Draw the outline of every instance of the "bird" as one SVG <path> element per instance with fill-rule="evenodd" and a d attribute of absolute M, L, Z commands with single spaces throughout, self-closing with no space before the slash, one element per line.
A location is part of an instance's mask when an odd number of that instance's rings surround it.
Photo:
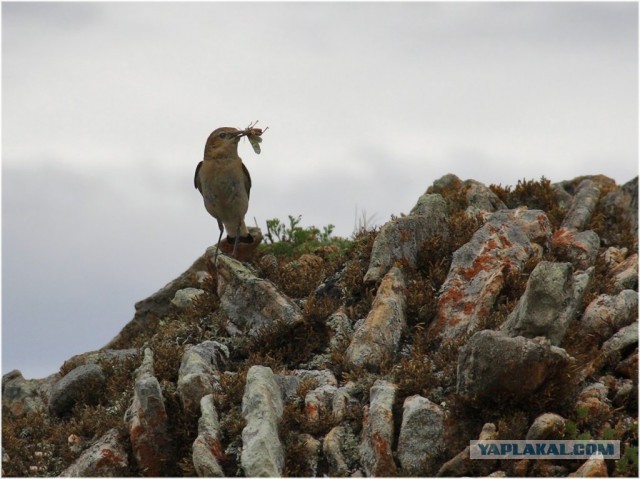
<path fill-rule="evenodd" d="M 251 185 L 251 178 L 248 170 L 238 155 L 237 147 L 241 137 L 247 134 L 247 130 L 241 130 L 231 127 L 221 127 L 213 131 L 206 141 L 203 160 L 199 162 L 195 170 L 194 183 L 195 188 L 201 193 L 207 212 L 217 220 L 220 232 L 214 257 L 214 264 L 216 264 L 220 242 L 224 231 L 227 231 L 227 242 L 234 245 L 232 255 L 235 259 L 239 243 L 253 243 L 253 237 L 249 234 L 244 218 L 248 209 Z"/>

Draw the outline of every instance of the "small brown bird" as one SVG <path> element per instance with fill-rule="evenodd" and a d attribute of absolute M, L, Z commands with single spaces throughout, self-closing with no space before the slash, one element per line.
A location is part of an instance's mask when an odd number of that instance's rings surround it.
<path fill-rule="evenodd" d="M 203 198 L 206 210 L 217 220 L 220 231 L 214 261 L 217 260 L 218 249 L 224 229 L 228 232 L 227 241 L 234 244 L 232 256 L 236 257 L 238 242 L 253 243 L 253 238 L 249 233 L 244 221 L 245 215 L 248 209 L 251 184 L 250 174 L 238 155 L 237 148 L 240 138 L 247 134 L 247 130 L 241 130 L 231 127 L 223 127 L 217 129 L 210 134 L 205 145 L 204 158 L 196 167 L 194 182 L 195 188 L 199 190 Z"/>

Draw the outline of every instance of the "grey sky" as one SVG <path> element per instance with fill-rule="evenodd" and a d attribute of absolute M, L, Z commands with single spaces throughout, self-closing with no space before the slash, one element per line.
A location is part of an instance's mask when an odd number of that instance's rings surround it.
<path fill-rule="evenodd" d="M 623 184 L 638 173 L 638 5 L 611 3 L 2 3 L 3 373 L 18 367 L 28 378 L 52 374 L 69 356 L 103 346 L 133 317 L 133 302 L 146 297 L 180 273 L 217 238 L 217 227 L 191 183 L 208 134 L 219 126 L 243 127 L 255 119 L 268 128 L 259 157 L 243 142 L 239 151 L 254 179 L 248 221 L 264 228 L 266 219 L 301 214 L 303 226 L 336 224 L 336 233 L 348 237 L 362 211 L 383 223 L 393 214 L 406 213 L 434 179 L 448 173 L 489 183 L 515 184 L 520 178 L 561 180 L 600 172 Z"/>

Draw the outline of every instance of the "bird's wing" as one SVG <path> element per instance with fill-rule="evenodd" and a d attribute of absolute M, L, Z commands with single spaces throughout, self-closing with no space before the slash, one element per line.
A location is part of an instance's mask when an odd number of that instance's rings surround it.
<path fill-rule="evenodd" d="M 197 166 L 195 172 L 194 181 L 194 185 L 196 189 L 200 190 L 200 188 L 199 171 L 203 164 L 203 161 L 201 161 Z"/>
<path fill-rule="evenodd" d="M 250 196 L 251 182 L 251 178 L 249 172 L 244 164 L 245 163 L 241 163 L 244 176 L 245 187 L 248 198 Z"/>

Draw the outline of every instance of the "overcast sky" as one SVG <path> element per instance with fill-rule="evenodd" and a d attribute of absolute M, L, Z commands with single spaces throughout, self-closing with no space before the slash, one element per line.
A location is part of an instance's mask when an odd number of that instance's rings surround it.
<path fill-rule="evenodd" d="M 457 3 L 2 3 L 2 372 L 18 368 L 29 378 L 51 375 L 69 356 L 102 347 L 133 317 L 135 304 L 177 276 L 217 238 L 217 223 L 206 212 L 192 182 L 208 133 L 220 126 L 244 127 L 255 120 L 268 127 L 259 157 L 245 141 L 239 151 L 254 180 L 247 222 L 265 228 L 266 219 L 301 214 L 303 226 L 334 224 L 338 235 L 351 236 L 357 217 L 368 216 L 383 224 L 394 214 L 407 213 L 432 181 L 449 172 L 489 184 L 513 185 L 521 178 L 563 180 L 586 174 L 606 174 L 622 184 L 638 174 L 638 5 L 634 3 Z"/>

